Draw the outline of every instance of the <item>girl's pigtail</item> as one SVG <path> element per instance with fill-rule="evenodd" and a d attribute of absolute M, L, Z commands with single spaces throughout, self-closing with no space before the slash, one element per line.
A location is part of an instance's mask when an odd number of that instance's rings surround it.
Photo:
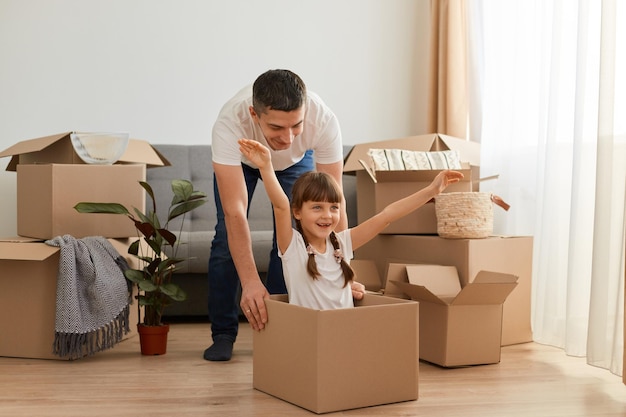
<path fill-rule="evenodd" d="M 308 273 L 312 276 L 313 279 L 318 279 L 319 275 L 320 276 L 315 259 L 315 255 L 313 249 L 306 239 L 305 235 L 304 235 L 300 221 L 298 220 L 295 221 L 297 230 L 299 231 L 303 238 L 308 256 L 307 269 Z"/>
<path fill-rule="evenodd" d="M 334 231 L 330 235 L 330 239 L 334 249 L 334 253 L 338 263 L 340 262 L 343 273 L 345 282 L 344 283 L 344 287 L 350 283 L 354 279 L 355 273 L 351 267 L 346 261 L 341 250 L 339 243 Z"/>

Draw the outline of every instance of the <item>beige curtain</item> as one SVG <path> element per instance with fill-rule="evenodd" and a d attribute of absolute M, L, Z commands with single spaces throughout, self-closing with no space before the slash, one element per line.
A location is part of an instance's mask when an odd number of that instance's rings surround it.
<path fill-rule="evenodd" d="M 467 138 L 468 102 L 467 63 L 466 26 L 465 0 L 431 0 L 431 26 L 430 49 L 431 74 L 430 85 L 430 110 L 428 130 L 460 138 Z"/>

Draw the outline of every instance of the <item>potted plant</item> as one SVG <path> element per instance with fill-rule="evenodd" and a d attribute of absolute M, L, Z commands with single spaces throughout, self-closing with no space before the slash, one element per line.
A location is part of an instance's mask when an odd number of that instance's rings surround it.
<path fill-rule="evenodd" d="M 143 308 L 143 321 L 139 319 L 137 326 L 140 339 L 142 354 L 149 355 L 166 353 L 167 334 L 169 330 L 169 325 L 162 323 L 163 310 L 173 301 L 182 301 L 186 299 L 186 294 L 179 286 L 170 280 L 178 264 L 187 260 L 176 256 L 180 244 L 175 233 L 169 230 L 170 221 L 183 215 L 180 227 L 182 231 L 185 214 L 206 203 L 206 194 L 193 189 L 193 185 L 190 181 L 177 179 L 170 182 L 173 195 L 164 224 L 158 216 L 155 196 L 152 188 L 147 182 L 139 181 L 152 201 L 152 209 L 144 213 L 133 207 L 134 215 L 123 204 L 115 203 L 80 202 L 74 208 L 81 213 L 125 214 L 134 224 L 140 238 L 135 241 L 129 246 L 128 253 L 139 259 L 140 269 L 127 269 L 124 273 L 126 278 L 137 286 L 138 309 Z M 151 348 L 146 345 L 147 340 L 155 338 L 156 333 L 165 342 L 161 347 Z M 163 255 L 167 246 L 171 247 L 169 256 Z"/>

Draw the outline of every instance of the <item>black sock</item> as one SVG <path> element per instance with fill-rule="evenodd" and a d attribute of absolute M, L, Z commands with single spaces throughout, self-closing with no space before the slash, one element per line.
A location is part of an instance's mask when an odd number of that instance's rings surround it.
<path fill-rule="evenodd" d="M 210 361 L 229 361 L 232 356 L 233 346 L 233 342 L 227 339 L 219 338 L 214 341 L 213 345 L 208 348 L 204 352 L 204 359 Z"/>

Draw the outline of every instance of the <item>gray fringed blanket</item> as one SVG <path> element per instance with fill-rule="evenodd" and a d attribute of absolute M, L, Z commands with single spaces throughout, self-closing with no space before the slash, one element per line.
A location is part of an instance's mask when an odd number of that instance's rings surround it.
<path fill-rule="evenodd" d="M 77 239 L 69 235 L 64 235 L 45 242 L 49 245 L 60 247 L 60 257 L 57 288 L 55 330 L 53 353 L 63 358 L 72 360 L 110 348 L 122 340 L 124 335 L 130 331 L 129 322 L 129 288 L 122 271 L 128 267 L 125 260 L 104 237 L 89 237 Z"/>

